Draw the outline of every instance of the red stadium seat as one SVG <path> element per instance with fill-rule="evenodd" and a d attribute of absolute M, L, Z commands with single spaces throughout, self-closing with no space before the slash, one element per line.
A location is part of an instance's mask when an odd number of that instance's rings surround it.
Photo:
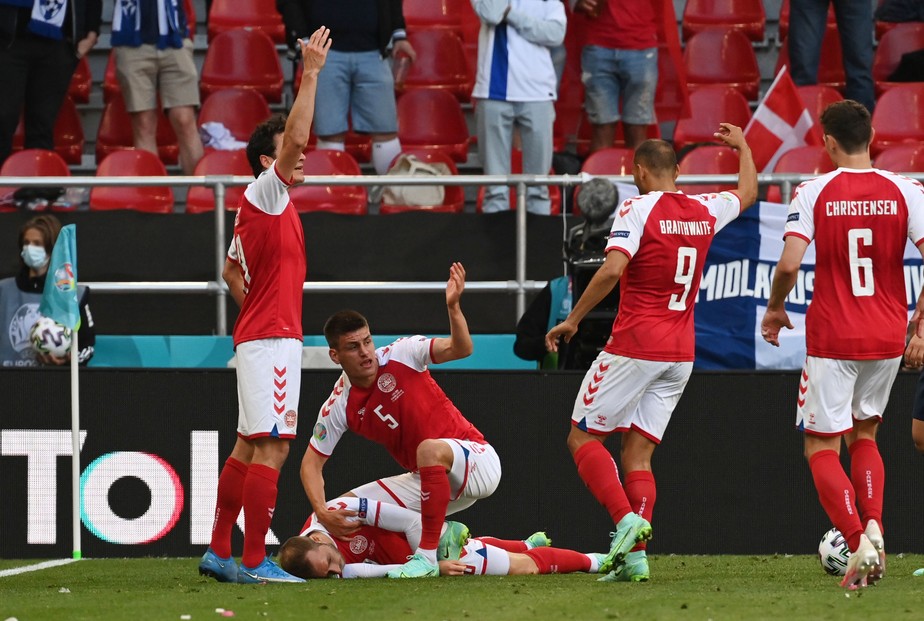
<path fill-rule="evenodd" d="M 561 214 L 562 204 L 562 198 L 560 186 L 549 186 L 548 191 L 550 203 L 550 215 L 555 216 Z M 523 173 L 522 151 L 515 148 L 511 154 L 511 174 L 514 175 Z M 478 190 L 476 202 L 476 211 L 482 214 L 485 190 L 484 186 L 480 186 Z M 517 206 L 517 191 L 515 186 L 510 186 L 510 209 L 515 210 Z M 550 170 L 548 174 L 554 174 L 554 170 Z"/>
<path fill-rule="evenodd" d="M 798 86 L 797 89 L 801 100 L 810 113 L 815 124 L 820 127 L 820 116 L 826 107 L 832 103 L 843 100 L 841 93 L 832 87 L 819 84 L 813 85 Z"/>
<path fill-rule="evenodd" d="M 408 31 L 439 28 L 453 30 L 461 34 L 462 30 L 462 4 L 470 4 L 469 0 L 403 0 L 403 13 Z"/>
<path fill-rule="evenodd" d="M 680 175 L 704 175 L 737 174 L 739 170 L 739 159 L 735 150 L 726 146 L 712 145 L 698 146 L 687 153 L 679 163 Z M 698 184 L 678 186 L 680 190 L 688 194 L 707 194 L 736 189 L 737 185 L 706 185 Z"/>
<path fill-rule="evenodd" d="M 891 147 L 880 152 L 874 161 L 874 166 L 881 169 L 901 173 L 920 173 L 924 172 L 924 142 L 898 145 Z"/>
<path fill-rule="evenodd" d="M 381 203 L 379 210 L 380 214 L 391 214 L 412 211 L 418 211 L 435 213 L 440 212 L 461 213 L 464 209 L 464 188 L 460 186 L 444 186 L 444 199 L 442 203 L 437 205 L 396 205 Z M 439 151 L 403 150 L 403 153 L 416 156 L 421 161 L 427 163 L 441 163 L 446 165 L 453 175 L 457 175 L 458 171 L 455 164 L 447 154 Z"/>
<path fill-rule="evenodd" d="M 79 114 L 74 103 L 69 97 L 65 97 L 63 101 L 56 120 L 54 130 L 54 149 L 69 165 L 81 165 L 84 146 L 84 133 Z M 22 115 L 14 133 L 12 142 L 13 152 L 24 149 L 25 136 Z"/>
<path fill-rule="evenodd" d="M 197 17 L 194 5 L 192 0 L 183 0 L 183 4 L 189 31 L 189 37 L 194 40 L 196 33 L 196 29 Z"/>
<path fill-rule="evenodd" d="M 5 160 L 0 168 L 0 176 L 31 177 L 53 176 L 60 177 L 72 176 L 67 163 L 54 151 L 39 149 L 28 149 L 13 153 Z M 1 187 L 0 192 L 0 212 L 17 211 L 12 201 L 12 196 L 18 188 L 12 187 Z"/>
<path fill-rule="evenodd" d="M 252 171 L 245 152 L 241 149 L 231 151 L 213 151 L 206 154 L 197 164 L 193 173 L 194 176 L 222 175 L 243 176 L 252 176 Z M 214 190 L 210 187 L 194 186 L 189 189 L 186 202 L 186 213 L 200 213 L 214 210 L 215 205 Z M 225 187 L 224 205 L 226 210 L 236 211 L 246 186 Z"/>
<path fill-rule="evenodd" d="M 254 90 L 237 88 L 230 88 L 216 91 L 203 102 L 197 122 L 201 125 L 207 122 L 220 122 L 228 129 L 233 137 L 240 141 L 247 142 L 257 125 L 268 119 L 272 113 L 266 101 L 260 93 Z"/>
<path fill-rule="evenodd" d="M 115 52 L 113 49 L 109 55 L 104 75 L 102 89 L 103 87 L 103 99 L 106 104 L 115 96 L 121 96 L 121 86 L 117 76 L 115 60 Z"/>
<path fill-rule="evenodd" d="M 208 15 L 208 38 L 209 42 L 213 41 L 219 34 L 239 28 L 246 28 L 259 29 L 268 35 L 274 43 L 285 44 L 285 28 L 281 17 L 276 8 L 275 0 L 213 0 Z"/>
<path fill-rule="evenodd" d="M 774 166 L 774 172 L 783 173 L 801 173 L 818 175 L 833 171 L 835 167 L 824 148 L 820 146 L 805 146 L 792 149 L 784 153 Z M 767 201 L 779 203 L 789 201 L 791 197 L 781 197 L 781 186 L 773 185 L 768 189 Z"/>
<path fill-rule="evenodd" d="M 708 84 L 725 84 L 737 89 L 750 101 L 757 100 L 760 81 L 760 72 L 754 50 L 749 39 L 739 31 L 710 28 L 700 32 L 688 40 L 683 56 L 687 79 L 691 91 Z"/>
<path fill-rule="evenodd" d="M 842 49 L 838 32 L 829 28 L 825 32 L 823 40 L 817 77 L 817 84 L 829 86 L 843 92 L 846 81 L 842 58 Z M 775 76 L 784 64 L 789 66 L 788 41 L 784 40 L 781 46 L 774 71 Z"/>
<path fill-rule="evenodd" d="M 433 151 L 445 151 L 457 162 L 466 162 L 470 138 L 467 125 L 458 100 L 446 91 L 426 89 L 416 89 L 404 93 L 397 102 L 398 136 L 403 147 Z"/>
<path fill-rule="evenodd" d="M 99 186 L 92 189 L 90 195 L 90 210 L 117 210 L 124 209 L 154 213 L 171 213 L 174 205 L 174 197 L 172 189 L 168 186 Z M 105 158 L 99 166 L 96 173 L 97 177 L 138 176 L 166 176 L 167 174 L 163 164 L 157 156 L 147 151 L 131 149 L 116 151 Z"/>
<path fill-rule="evenodd" d="M 417 60 L 410 65 L 403 87 L 398 92 L 418 88 L 440 89 L 449 91 L 461 101 L 469 101 L 474 83 L 474 74 L 470 72 L 461 39 L 455 32 L 443 29 L 414 31 L 408 34 L 408 39 L 417 54 Z"/>
<path fill-rule="evenodd" d="M 319 186 L 301 185 L 293 188 L 288 192 L 292 201 L 299 212 L 319 211 L 350 215 L 364 215 L 368 213 L 367 194 L 363 186 L 345 186 L 341 185 Z M 305 176 L 361 175 L 361 171 L 355 160 L 347 152 L 327 150 L 314 150 L 306 152 L 303 167 Z"/>
<path fill-rule="evenodd" d="M 717 27 L 741 30 L 751 41 L 763 41 L 764 35 L 766 16 L 762 0 L 688 0 L 684 8 L 682 19 L 683 38 L 687 40 L 698 32 L 710 27 Z"/>
<path fill-rule="evenodd" d="M 477 62 L 477 54 L 478 38 L 481 26 L 480 20 L 472 7 L 471 2 L 464 1 L 460 3 L 461 34 L 464 50 L 469 69 L 470 74 L 474 75 Z"/>
<path fill-rule="evenodd" d="M 713 135 L 718 130 L 720 122 L 727 122 L 745 128 L 751 117 L 750 105 L 740 91 L 725 85 L 709 85 L 695 91 L 690 96 L 690 117 L 679 120 L 676 125 L 673 139 L 675 149 L 679 150 L 692 144 L 701 142 L 720 143 Z"/>
<path fill-rule="evenodd" d="M 591 154 L 584 162 L 581 168 L 581 172 L 586 172 L 593 175 L 610 175 L 621 176 L 633 174 L 633 166 L 634 150 L 622 147 L 614 147 L 599 150 Z"/>
<path fill-rule="evenodd" d="M 210 42 L 202 67 L 200 81 L 200 91 L 203 100 L 213 93 L 228 87 L 237 87 L 258 90 L 270 103 L 280 103 L 282 96 L 283 75 L 280 62 L 273 41 L 261 30 L 236 29 L 219 34 Z"/>
<path fill-rule="evenodd" d="M 790 0 L 783 0 L 781 6 L 778 29 L 779 31 L 779 40 L 784 41 L 788 34 L 790 19 Z M 830 3 L 828 11 L 826 24 L 829 31 L 836 30 L 836 19 L 834 11 L 833 3 Z"/>
<path fill-rule="evenodd" d="M 924 82 L 899 84 L 884 92 L 877 102 L 872 118 L 872 125 L 875 132 L 871 146 L 871 154 L 875 157 L 885 149 L 904 143 L 924 141 Z"/>
<path fill-rule="evenodd" d="M 92 84 L 92 75 L 87 57 L 83 56 L 78 62 L 72 77 L 67 94 L 76 103 L 88 103 Z"/>
<path fill-rule="evenodd" d="M 883 35 L 876 50 L 872 69 L 877 97 L 890 87 L 901 83 L 888 81 L 888 77 L 893 73 L 900 63 L 903 54 L 917 50 L 924 49 L 924 22 L 908 22 L 898 24 Z"/>
<path fill-rule="evenodd" d="M 96 140 L 96 163 L 100 163 L 108 156 L 115 151 L 133 148 L 134 140 L 130 114 L 126 111 L 123 98 L 119 95 L 114 97 L 106 105 L 103 111 Z M 161 109 L 159 114 L 156 138 L 158 149 L 158 155 L 165 164 L 173 165 L 177 163 L 179 150 L 178 140 L 171 124 Z"/>

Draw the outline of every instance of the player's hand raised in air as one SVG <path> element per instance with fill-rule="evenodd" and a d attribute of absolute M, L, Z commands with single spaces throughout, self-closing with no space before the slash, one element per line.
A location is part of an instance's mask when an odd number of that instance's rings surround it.
<path fill-rule="evenodd" d="M 298 40 L 303 61 L 303 71 L 306 73 L 312 73 L 317 74 L 322 68 L 326 61 L 327 54 L 330 48 L 332 41 L 329 36 L 331 31 L 323 26 L 310 35 L 307 41 L 303 39 Z"/>
<path fill-rule="evenodd" d="M 745 139 L 743 131 L 740 127 L 727 123 L 720 123 L 720 129 L 713 134 L 716 138 L 722 141 L 727 145 L 738 150 L 749 148 Z"/>
<path fill-rule="evenodd" d="M 454 262 L 450 268 L 450 274 L 446 288 L 446 301 L 447 307 L 454 307 L 458 305 L 465 286 L 465 281 L 466 273 L 463 265 L 458 262 Z"/>

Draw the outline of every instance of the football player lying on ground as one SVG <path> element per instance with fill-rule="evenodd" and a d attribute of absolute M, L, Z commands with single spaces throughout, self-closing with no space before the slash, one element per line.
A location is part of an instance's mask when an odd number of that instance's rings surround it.
<path fill-rule="evenodd" d="M 313 513 L 307 520 L 300 535 L 287 540 L 278 551 L 278 563 L 289 573 L 306 579 L 331 577 L 358 578 L 384 577 L 388 571 L 402 564 L 417 547 L 421 533 L 421 519 L 420 514 L 398 506 L 360 498 L 338 498 L 328 503 L 328 510 L 356 511 L 356 520 L 363 524 L 351 540 L 344 541 L 331 537 Z M 549 547 L 551 542 L 543 532 L 537 532 L 525 540 L 503 540 L 490 537 L 469 538 L 469 529 L 459 522 L 445 522 L 437 551 L 440 575 L 517 575 L 582 572 L 597 573 L 605 554 L 585 554 L 569 550 Z"/>

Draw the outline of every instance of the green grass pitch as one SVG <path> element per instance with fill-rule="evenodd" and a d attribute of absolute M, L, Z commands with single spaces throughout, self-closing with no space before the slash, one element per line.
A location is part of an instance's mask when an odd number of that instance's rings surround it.
<path fill-rule="evenodd" d="M 586 620 L 636 619 L 647 620 L 844 619 L 922 619 L 924 577 L 913 577 L 914 570 L 924 566 L 924 555 L 890 555 L 884 582 L 852 593 L 838 587 L 838 579 L 824 574 L 815 556 L 679 556 L 655 555 L 651 557 L 652 582 L 639 584 L 599 583 L 587 574 L 542 576 L 464 577 L 415 580 L 319 580 L 297 585 L 223 585 L 197 575 L 198 559 L 90 559 L 48 569 L 0 578 L 0 621 L 15 617 L 19 621 L 52 620 L 134 621 L 165 620 L 217 621 L 225 618 L 216 609 L 232 611 L 236 620 L 310 620 L 321 619 L 434 621 L 489 621 L 563 619 Z M 25 560 L 0 560 L 0 570 L 27 565 Z"/>

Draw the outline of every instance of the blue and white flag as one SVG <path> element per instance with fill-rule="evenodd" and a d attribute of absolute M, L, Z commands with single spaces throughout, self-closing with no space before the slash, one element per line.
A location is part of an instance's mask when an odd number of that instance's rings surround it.
<path fill-rule="evenodd" d="M 52 252 L 39 311 L 43 315 L 72 330 L 79 329 L 80 317 L 77 287 L 76 225 L 72 224 L 62 227 Z"/>
<path fill-rule="evenodd" d="M 800 369 L 805 361 L 805 314 L 812 297 L 814 281 L 815 245 L 809 244 L 795 286 L 787 299 L 786 309 L 794 330 L 782 329 L 779 336 L 780 348 L 767 344 L 760 335 L 760 323 L 765 312 L 775 267 L 783 248 L 783 235 L 788 205 L 760 202 L 726 227 L 715 237 L 706 260 L 695 312 L 696 336 L 696 369 Z M 924 273 L 919 252 L 909 240 L 905 252 L 906 298 L 910 315 L 913 310 L 924 279 Z"/>

